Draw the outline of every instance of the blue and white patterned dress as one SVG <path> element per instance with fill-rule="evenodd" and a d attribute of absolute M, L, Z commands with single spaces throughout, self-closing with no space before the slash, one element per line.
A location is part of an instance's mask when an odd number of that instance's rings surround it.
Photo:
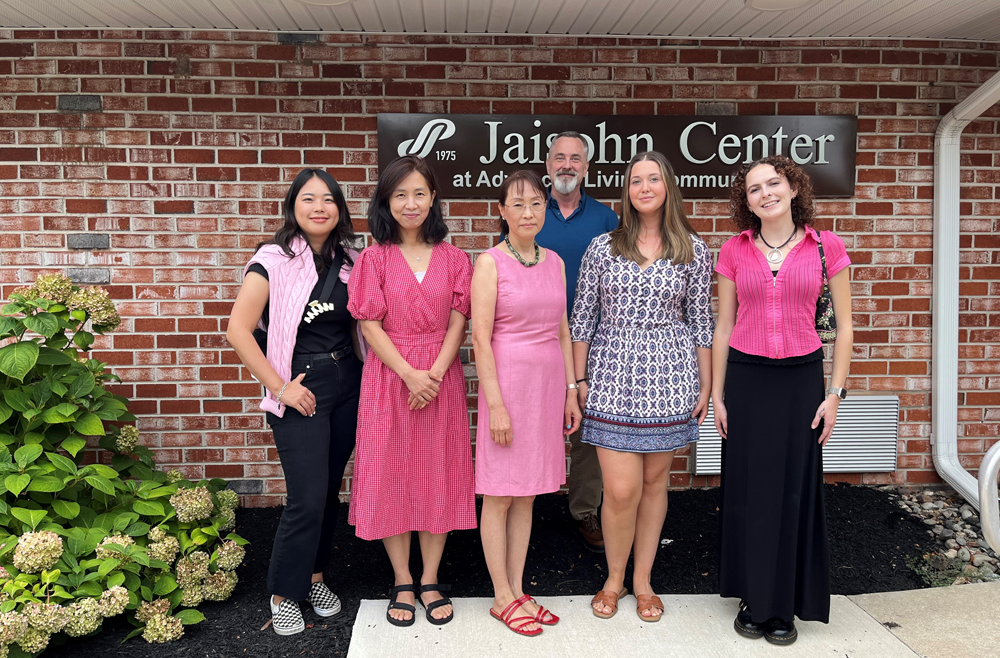
<path fill-rule="evenodd" d="M 610 254 L 610 233 L 596 237 L 585 252 L 578 279 L 571 324 L 572 340 L 590 343 L 588 366 L 589 390 L 584 413 L 582 442 L 618 451 L 645 452 L 673 451 L 698 439 L 698 424 L 691 416 L 700 392 L 696 347 L 711 348 L 715 321 L 711 305 L 712 281 L 712 256 L 706 244 L 694 235 L 695 259 L 687 265 L 674 265 L 671 261 L 657 260 L 644 271 L 635 262 Z"/>

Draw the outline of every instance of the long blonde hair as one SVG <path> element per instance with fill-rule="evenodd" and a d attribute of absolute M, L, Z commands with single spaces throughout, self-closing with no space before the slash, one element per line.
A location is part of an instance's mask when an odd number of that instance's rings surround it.
<path fill-rule="evenodd" d="M 660 226 L 661 252 L 657 259 L 670 260 L 675 264 L 689 264 L 695 257 L 694 243 L 691 238 L 698 235 L 688 221 L 683 208 L 683 198 L 677 186 L 673 169 L 668 160 L 661 153 L 654 151 L 637 153 L 628 164 L 625 174 L 625 183 L 622 195 L 622 210 L 618 228 L 611 232 L 610 244 L 612 256 L 620 256 L 633 261 L 641 266 L 645 260 L 638 247 L 641 223 L 638 214 L 631 201 L 629 193 L 631 173 L 635 164 L 642 161 L 652 161 L 657 163 L 666 188 L 666 197 L 662 212 L 662 220 Z"/>

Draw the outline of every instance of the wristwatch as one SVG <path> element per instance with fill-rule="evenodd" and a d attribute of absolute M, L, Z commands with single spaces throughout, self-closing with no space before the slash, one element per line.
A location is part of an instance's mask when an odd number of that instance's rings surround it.
<path fill-rule="evenodd" d="M 842 400 L 846 399 L 848 391 L 846 388 L 840 387 L 831 387 L 827 390 L 827 395 L 836 395 Z"/>

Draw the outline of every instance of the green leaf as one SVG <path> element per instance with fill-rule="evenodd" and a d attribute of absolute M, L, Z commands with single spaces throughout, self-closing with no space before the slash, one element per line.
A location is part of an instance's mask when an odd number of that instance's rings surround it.
<path fill-rule="evenodd" d="M 13 317 L 5 316 L 0 316 L 0 337 L 4 337 L 9 334 L 14 334 L 20 331 L 22 324 L 21 320 Z"/>
<path fill-rule="evenodd" d="M 42 446 L 38 444 L 32 444 L 30 445 L 24 445 L 17 449 L 14 454 L 14 459 L 22 469 L 32 463 L 42 454 L 43 450 Z"/>
<path fill-rule="evenodd" d="M 31 479 L 29 475 L 25 474 L 21 474 L 17 475 L 9 475 L 4 480 L 4 485 L 9 492 L 17 496 L 29 485 Z"/>
<path fill-rule="evenodd" d="M 102 421 L 94 413 L 86 413 L 73 424 L 73 429 L 83 435 L 88 436 L 104 436 L 105 430 Z"/>
<path fill-rule="evenodd" d="M 70 313 L 71 317 L 77 320 L 82 322 L 86 320 L 87 316 L 85 311 L 81 310 L 72 310 Z"/>
<path fill-rule="evenodd" d="M 191 532 L 191 538 L 192 542 L 196 545 L 203 545 L 209 541 L 209 537 L 199 528 L 194 528 Z"/>
<path fill-rule="evenodd" d="M 156 501 L 144 500 L 135 500 L 132 505 L 132 509 L 138 513 L 147 516 L 161 516 L 165 513 L 162 504 Z"/>
<path fill-rule="evenodd" d="M 125 584 L 128 589 L 133 592 L 139 590 L 141 585 L 141 579 L 136 575 L 131 573 L 125 572 Z M 166 567 L 169 568 L 169 565 Z"/>
<path fill-rule="evenodd" d="M 189 608 L 178 612 L 175 616 L 180 619 L 183 625 L 191 625 L 199 623 L 206 619 L 205 615 L 198 610 Z"/>
<path fill-rule="evenodd" d="M 45 453 L 47 458 L 61 471 L 72 474 L 76 474 L 77 470 L 77 466 L 74 461 L 60 454 L 49 452 L 50 453 Z"/>
<path fill-rule="evenodd" d="M 22 382 L 27 373 L 34 367 L 39 355 L 39 347 L 36 343 L 29 341 L 19 341 L 0 349 L 0 373 Z"/>
<path fill-rule="evenodd" d="M 2 400 L 0 400 L 0 423 L 5 422 L 13 413 L 13 409 Z"/>
<path fill-rule="evenodd" d="M 159 596 L 163 596 L 175 590 L 178 586 L 173 575 L 169 573 L 167 573 L 158 578 L 152 592 Z"/>
<path fill-rule="evenodd" d="M 67 452 L 75 457 L 81 449 L 86 448 L 86 442 L 83 438 L 76 436 L 70 436 L 63 441 L 60 447 Z"/>
<path fill-rule="evenodd" d="M 47 513 L 43 510 L 33 510 L 19 507 L 11 508 L 11 514 L 16 518 L 31 527 L 33 531 L 46 517 Z"/>
<path fill-rule="evenodd" d="M 140 626 L 142 627 L 137 628 L 132 631 L 122 640 L 121 644 L 123 644 L 127 641 L 133 638 L 138 636 L 145 630 L 145 626 Z"/>
<path fill-rule="evenodd" d="M 93 389 L 95 385 L 95 378 L 89 373 L 83 373 L 71 382 L 68 393 L 71 398 L 80 398 L 90 393 Z"/>
<path fill-rule="evenodd" d="M 80 512 L 80 505 L 76 502 L 59 499 L 55 499 L 52 503 L 53 510 L 60 516 L 68 520 L 76 518 Z"/>
<path fill-rule="evenodd" d="M 35 384 L 32 392 L 32 396 L 36 407 L 42 407 L 52 397 L 52 389 L 50 381 L 47 379 L 43 379 Z"/>
<path fill-rule="evenodd" d="M 112 483 L 106 478 L 95 475 L 85 477 L 85 481 L 88 483 L 94 488 L 106 494 L 113 496 L 115 491 Z"/>
<path fill-rule="evenodd" d="M 97 463 L 89 465 L 85 468 L 97 475 L 110 479 L 118 477 L 119 473 L 114 469 L 103 464 L 95 464 Z"/>
<path fill-rule="evenodd" d="M 73 339 L 73 342 L 84 351 L 88 350 L 90 346 L 94 343 L 94 336 L 90 333 L 85 331 L 81 331 L 76 333 Z"/>
<path fill-rule="evenodd" d="M 244 545 L 248 545 L 250 542 L 237 534 L 231 533 L 224 539 L 227 541 L 233 541 L 242 546 Z"/>
<path fill-rule="evenodd" d="M 50 476 L 35 476 L 28 487 L 28 491 L 50 493 L 61 491 L 64 487 L 62 478 Z"/>
<path fill-rule="evenodd" d="M 153 490 L 148 494 L 147 498 L 156 498 L 170 496 L 176 493 L 177 489 L 176 485 L 167 485 L 169 486 L 160 487 Z"/>
<path fill-rule="evenodd" d="M 59 405 L 56 407 L 51 407 L 45 411 L 41 418 L 43 422 L 50 424 L 55 424 L 68 423 L 73 421 L 72 413 L 69 415 L 63 413 L 59 408 L 65 405 Z"/>
<path fill-rule="evenodd" d="M 37 313 L 39 314 L 26 316 L 22 321 L 25 327 L 34 332 L 47 338 L 53 336 L 59 329 L 59 323 L 57 317 L 50 313 Z"/>
<path fill-rule="evenodd" d="M 106 582 L 106 586 L 109 588 L 122 585 L 125 581 L 125 573 L 119 571 L 110 575 Z"/>
<path fill-rule="evenodd" d="M 37 363 L 41 365 L 64 365 L 76 363 L 68 354 L 59 350 L 46 346 L 41 346 L 38 357 Z"/>
<path fill-rule="evenodd" d="M 124 531 L 125 534 L 132 537 L 145 536 L 150 531 L 151 525 L 143 522 L 134 522 L 127 527 Z"/>
<path fill-rule="evenodd" d="M 13 410 L 23 413 L 32 406 L 30 397 L 26 393 L 19 389 L 9 389 L 4 391 L 3 395 L 6 402 Z"/>
<path fill-rule="evenodd" d="M 106 558 L 102 561 L 97 573 L 102 577 L 105 576 L 119 566 L 120 560 L 116 558 Z M 118 546 L 117 544 L 107 544 L 106 547 L 112 547 Z"/>

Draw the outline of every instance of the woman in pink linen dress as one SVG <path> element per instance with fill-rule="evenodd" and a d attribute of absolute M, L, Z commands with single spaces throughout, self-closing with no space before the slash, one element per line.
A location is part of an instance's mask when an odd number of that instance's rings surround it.
<path fill-rule="evenodd" d="M 500 187 L 501 230 L 505 242 L 479 256 L 473 278 L 473 339 L 479 384 L 476 454 L 476 492 L 484 495 L 481 528 L 484 551 L 496 594 L 491 614 L 521 636 L 541 634 L 543 625 L 556 624 L 559 619 L 523 592 L 522 579 L 531 528 L 534 496 L 554 492 L 566 481 L 565 437 L 579 426 L 580 418 L 566 309 L 565 273 L 562 260 L 553 251 L 540 249 L 534 239 L 545 221 L 546 193 L 541 179 L 534 172 L 516 171 Z"/>
<path fill-rule="evenodd" d="M 396 575 L 388 621 L 406 627 L 414 622 L 414 585 L 409 569 L 411 531 L 418 531 L 424 569 L 419 594 L 430 622 L 441 624 L 452 619 L 450 600 L 441 595 L 436 575 L 449 530 L 476 528 L 471 449 L 464 374 L 458 355 L 470 309 L 471 261 L 466 253 L 443 241 L 447 231 L 436 196 L 435 176 L 424 160 L 409 155 L 390 164 L 381 176 L 369 209 L 369 227 L 377 243 L 363 251 L 356 263 L 349 284 L 351 314 L 359 321 L 369 346 L 362 374 L 357 440 L 349 520 L 359 537 L 368 540 L 382 539 Z"/>

